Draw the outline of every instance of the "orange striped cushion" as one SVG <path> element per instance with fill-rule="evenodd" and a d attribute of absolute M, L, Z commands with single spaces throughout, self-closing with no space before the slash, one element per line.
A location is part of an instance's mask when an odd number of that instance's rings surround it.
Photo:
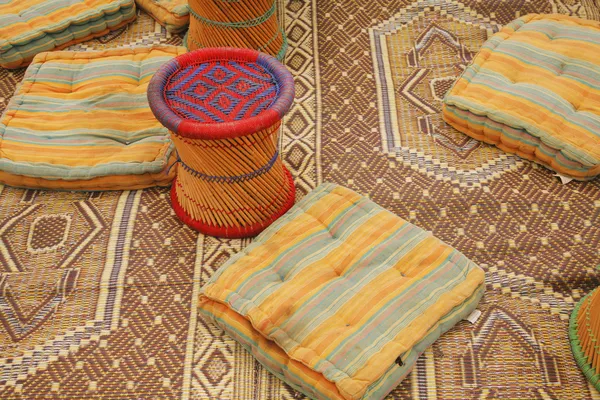
<path fill-rule="evenodd" d="M 55 49 L 61 49 L 73 44 L 103 35 L 132 21 L 136 18 L 136 12 L 134 0 L 5 0 L 0 2 L 0 66 L 7 68 L 15 68 L 27 65 L 36 54 Z"/>
<path fill-rule="evenodd" d="M 237 340 L 274 374 L 313 399 L 375 400 L 384 398 L 410 371 L 420 354 L 441 335 L 472 312 L 483 294 L 484 272 L 459 252 L 421 229 L 407 222 L 348 189 L 331 184 L 322 184 L 255 239 L 253 243 L 222 266 L 202 290 L 200 301 L 202 314 Z"/>
<path fill-rule="evenodd" d="M 446 122 L 468 135 L 549 167 L 562 174 L 581 180 L 591 179 L 600 173 L 600 22 L 559 15 L 541 15 L 531 14 L 518 19 L 505 27 L 486 42 L 479 53 L 445 97 L 443 115 Z"/>
<path fill-rule="evenodd" d="M 0 182 L 15 186 L 54 189 L 97 190 L 135 189 L 157 185 L 168 186 L 176 173 L 176 168 L 171 168 L 175 161 L 175 151 L 167 130 L 156 120 L 149 107 L 146 91 L 150 79 L 162 64 L 185 51 L 184 47 L 158 46 L 150 48 L 116 49 L 97 52 L 60 52 L 42 53 L 35 57 L 0 121 Z"/>
<path fill-rule="evenodd" d="M 163 26 L 170 32 L 180 32 L 188 28 L 190 16 L 189 15 L 188 0 L 135 0 L 138 7 L 144 10 Z"/>

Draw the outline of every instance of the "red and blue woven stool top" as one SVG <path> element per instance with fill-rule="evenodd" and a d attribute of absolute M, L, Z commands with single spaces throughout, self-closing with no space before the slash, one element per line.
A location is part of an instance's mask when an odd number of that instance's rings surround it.
<path fill-rule="evenodd" d="M 281 119 L 291 106 L 294 96 L 294 82 L 291 73 L 273 57 L 250 49 L 216 48 L 196 50 L 178 57 L 165 64 L 155 75 L 149 84 L 148 95 L 150 106 L 157 119 L 165 126 L 181 136 L 200 139 L 220 139 L 244 136 L 269 127 Z"/>

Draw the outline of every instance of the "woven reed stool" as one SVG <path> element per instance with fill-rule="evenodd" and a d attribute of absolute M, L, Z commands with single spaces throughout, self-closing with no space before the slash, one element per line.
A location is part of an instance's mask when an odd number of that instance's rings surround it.
<path fill-rule="evenodd" d="M 208 235 L 232 238 L 255 236 L 287 211 L 294 204 L 295 190 L 291 175 L 282 163 L 278 150 L 278 135 L 281 119 L 291 106 L 294 96 L 294 79 L 285 67 L 271 56 L 250 49 L 212 48 L 186 53 L 164 64 L 153 77 L 148 88 L 148 97 L 151 109 L 159 121 L 169 129 L 180 158 L 177 177 L 171 188 L 172 205 L 179 218 L 193 228 Z"/>
<path fill-rule="evenodd" d="M 269 54 L 280 60 L 284 58 L 287 48 L 287 42 L 285 34 L 278 24 L 275 0 L 189 0 L 190 17 L 190 25 L 186 40 L 188 49 L 193 50 L 210 47 L 226 47 L 249 48 Z"/>
<path fill-rule="evenodd" d="M 569 333 L 572 349 L 577 363 L 595 388 L 600 392 L 600 288 L 597 288 L 581 300 L 576 306 L 571 316 L 570 321 Z"/>

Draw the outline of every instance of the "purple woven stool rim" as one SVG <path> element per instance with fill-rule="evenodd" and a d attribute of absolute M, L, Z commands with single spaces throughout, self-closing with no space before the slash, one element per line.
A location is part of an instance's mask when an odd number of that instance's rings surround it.
<path fill-rule="evenodd" d="M 269 128 L 282 119 L 291 106 L 295 95 L 294 80 L 290 71 L 274 57 L 251 49 L 225 48 L 205 48 L 181 55 L 162 65 L 152 78 L 148 86 L 147 95 L 150 107 L 154 115 L 163 126 L 183 137 L 195 139 L 215 140 L 245 136 Z M 165 100 L 165 91 L 170 79 L 173 74 L 191 64 L 197 64 L 216 60 L 223 61 L 236 61 L 253 62 L 265 68 L 273 77 L 279 87 L 278 96 L 270 106 L 257 115 L 237 121 L 225 122 L 201 122 L 180 116 L 174 112 Z"/>

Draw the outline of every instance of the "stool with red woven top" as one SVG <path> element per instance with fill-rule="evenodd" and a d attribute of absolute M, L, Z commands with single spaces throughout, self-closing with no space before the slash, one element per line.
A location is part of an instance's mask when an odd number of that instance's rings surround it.
<path fill-rule="evenodd" d="M 213 48 L 194 51 L 175 58 L 161 67 L 149 83 L 148 96 L 151 109 L 159 121 L 169 129 L 180 158 L 177 177 L 171 189 L 171 200 L 176 213 L 184 222 L 200 232 L 214 236 L 234 238 L 253 236 L 259 233 L 289 209 L 294 204 L 295 190 L 292 178 L 279 157 L 278 135 L 281 119 L 291 106 L 294 96 L 294 79 L 285 67 L 271 56 L 250 49 Z"/>

